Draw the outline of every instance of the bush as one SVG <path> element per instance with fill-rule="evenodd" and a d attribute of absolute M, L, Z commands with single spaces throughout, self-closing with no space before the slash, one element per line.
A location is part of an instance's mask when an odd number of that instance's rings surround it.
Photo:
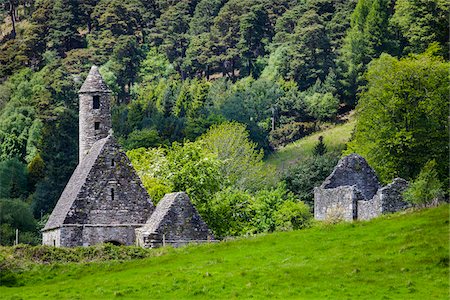
<path fill-rule="evenodd" d="M 312 214 L 308 205 L 301 201 L 295 201 L 289 200 L 281 204 L 280 208 L 275 212 L 274 217 L 277 231 L 282 231 L 295 230 L 303 228 L 308 227 L 312 218 Z"/>
<path fill-rule="evenodd" d="M 252 195 L 244 191 L 229 188 L 215 194 L 211 204 L 211 215 L 206 218 L 205 220 L 212 229 L 216 237 L 237 236 L 247 233 L 248 228 L 253 215 L 250 206 L 252 199 Z"/>
<path fill-rule="evenodd" d="M 270 132 L 269 139 L 271 146 L 275 148 L 279 148 L 302 138 L 314 132 L 316 128 L 314 123 L 310 122 L 292 122 L 285 125 Z"/>
<path fill-rule="evenodd" d="M 328 120 L 333 118 L 336 116 L 339 106 L 339 100 L 335 97 L 334 97 L 332 93 L 328 92 L 324 94 L 320 93 L 314 93 L 311 95 L 305 97 L 305 101 L 307 108 L 309 114 L 316 119 L 321 120 Z"/>
<path fill-rule="evenodd" d="M 299 197 L 299 199 L 312 207 L 314 196 L 313 192 L 315 187 L 320 186 L 327 176 L 331 173 L 339 158 L 336 153 L 327 153 L 322 156 L 317 156 L 305 158 L 296 165 L 288 169 L 286 173 L 282 175 L 282 179 L 286 182 L 287 189 Z"/>
<path fill-rule="evenodd" d="M 420 205 L 426 205 L 438 202 L 442 197 L 444 193 L 442 188 L 442 184 L 438 178 L 438 174 L 436 168 L 436 160 L 432 160 L 427 162 L 416 179 L 412 182 L 410 184 L 403 194 L 405 200 L 413 204 Z"/>

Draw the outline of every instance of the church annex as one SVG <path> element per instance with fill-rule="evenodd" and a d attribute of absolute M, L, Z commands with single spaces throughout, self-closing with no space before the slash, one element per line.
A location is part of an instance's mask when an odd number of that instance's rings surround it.
<path fill-rule="evenodd" d="M 43 230 L 43 244 L 47 245 L 68 247 L 92 245 L 105 242 L 111 242 L 116 244 L 131 245 L 135 244 L 135 229 L 143 226 L 154 211 L 154 207 L 149 196 L 126 155 L 120 148 L 111 133 L 111 115 L 110 111 L 111 93 L 101 76 L 97 67 L 93 66 L 79 92 L 79 163 L 64 190 L 46 225 Z"/>

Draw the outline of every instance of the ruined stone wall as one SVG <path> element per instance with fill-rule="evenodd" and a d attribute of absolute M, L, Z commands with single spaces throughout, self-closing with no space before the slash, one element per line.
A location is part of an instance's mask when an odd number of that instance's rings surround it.
<path fill-rule="evenodd" d="M 354 219 L 365 220 L 369 220 L 384 213 L 395 212 L 407 208 L 408 204 L 403 201 L 402 193 L 406 188 L 408 184 L 404 179 L 396 178 L 392 183 L 385 187 L 381 187 L 374 171 L 360 155 L 352 154 L 340 160 L 332 172 L 322 184 L 322 185 L 314 190 L 314 215 L 317 220 L 336 219 L 350 221 Z"/>
<path fill-rule="evenodd" d="M 79 161 L 81 161 L 91 148 L 94 143 L 99 140 L 108 136 L 111 126 L 111 121 L 110 104 L 111 98 L 109 92 L 94 92 L 90 93 L 80 93 L 79 96 Z M 100 108 L 96 109 L 93 108 L 93 102 L 94 96 L 100 96 Z M 98 122 L 98 129 L 95 128 L 95 123 Z"/>
<path fill-rule="evenodd" d="M 161 246 L 165 244 L 177 247 L 193 242 L 196 243 L 207 242 L 214 239 L 213 236 L 205 222 L 203 221 L 187 195 L 183 192 L 166 194 L 164 198 L 159 202 L 153 214 L 144 226 L 136 230 L 137 245 L 148 248 L 153 248 Z"/>
<path fill-rule="evenodd" d="M 377 200 L 373 199 L 369 200 L 362 200 L 358 201 L 357 206 L 357 218 L 360 220 L 369 220 L 378 216 L 381 215 L 381 202 Z"/>
<path fill-rule="evenodd" d="M 369 220 L 382 214 L 391 213 L 403 210 L 410 206 L 407 202 L 403 201 L 402 193 L 407 187 L 409 183 L 405 180 L 400 178 L 396 178 L 392 183 L 378 190 L 376 195 L 369 201 L 362 201 L 358 202 L 358 219 L 363 220 Z"/>
<path fill-rule="evenodd" d="M 314 217 L 318 220 L 337 219 L 351 221 L 357 218 L 357 201 L 363 199 L 363 197 L 359 190 L 354 186 L 342 186 L 329 189 L 319 188 L 315 188 L 314 193 Z"/>

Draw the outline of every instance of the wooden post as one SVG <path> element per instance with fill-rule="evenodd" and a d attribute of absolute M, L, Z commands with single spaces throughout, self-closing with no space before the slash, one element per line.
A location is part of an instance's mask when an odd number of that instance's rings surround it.
<path fill-rule="evenodd" d="M 15 245 L 18 245 L 19 243 L 19 231 L 20 230 L 16 229 L 15 234 Z"/>
<path fill-rule="evenodd" d="M 163 248 L 165 245 L 165 234 L 163 234 L 163 238 L 162 243 L 163 241 Z"/>

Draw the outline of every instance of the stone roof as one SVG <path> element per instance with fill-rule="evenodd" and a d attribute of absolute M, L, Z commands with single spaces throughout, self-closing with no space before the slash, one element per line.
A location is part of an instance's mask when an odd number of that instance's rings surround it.
<path fill-rule="evenodd" d="M 86 79 L 80 89 L 78 93 L 91 93 L 96 92 L 109 93 L 111 92 L 105 82 L 104 82 L 102 77 L 99 72 L 98 67 L 94 65 L 95 66 L 92 66 L 88 75 Z"/>
<path fill-rule="evenodd" d="M 108 141 L 108 140 L 112 139 L 112 135 L 109 136 L 96 142 L 92 147 L 89 152 L 79 164 L 72 175 L 55 207 L 52 212 L 43 230 L 44 231 L 63 226 L 66 217 L 73 203 L 76 199 L 81 189 L 85 183 L 89 173 L 94 165 L 103 148 Z"/>
<path fill-rule="evenodd" d="M 196 209 L 185 192 L 176 192 L 174 193 L 166 194 L 163 198 L 157 205 L 155 210 L 144 226 L 140 230 L 147 234 L 153 234 L 151 233 L 161 234 L 167 231 L 171 237 L 176 236 L 178 238 L 185 238 L 189 236 L 195 239 L 202 235 L 203 232 L 206 240 L 207 235 L 211 235 L 205 222 L 201 218 Z"/>
<path fill-rule="evenodd" d="M 350 154 L 340 160 L 332 172 L 325 180 L 322 184 L 320 188 L 329 189 L 344 186 L 355 186 L 361 192 L 365 199 L 370 200 L 377 192 L 380 187 L 380 183 L 375 172 L 368 164 L 364 158 L 357 154 Z"/>
<path fill-rule="evenodd" d="M 155 210 L 142 229 L 146 232 L 152 233 L 156 233 L 161 223 L 174 205 L 181 200 L 183 200 L 184 196 L 188 196 L 184 193 L 179 192 L 175 193 L 170 193 L 165 195 L 162 200 L 159 201 L 157 205 Z M 189 199 L 188 200 L 190 203 Z"/>

